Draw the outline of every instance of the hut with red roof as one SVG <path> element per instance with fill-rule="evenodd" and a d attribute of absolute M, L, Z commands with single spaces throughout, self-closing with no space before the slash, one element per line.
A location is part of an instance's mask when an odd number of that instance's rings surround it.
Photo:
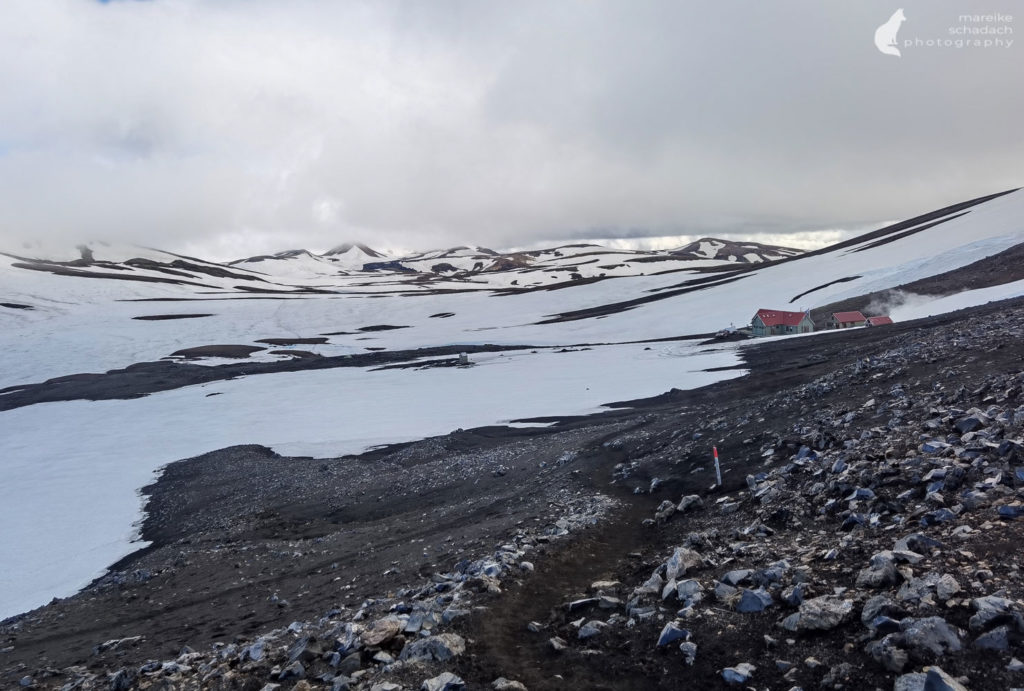
<path fill-rule="evenodd" d="M 766 309 L 759 309 L 751 321 L 752 335 L 756 337 L 762 336 L 783 335 L 803 333 L 809 333 L 814 331 L 814 324 L 807 312 L 794 312 Z"/>
<path fill-rule="evenodd" d="M 829 318 L 827 324 L 828 328 L 835 329 L 849 328 L 863 326 L 866 324 L 866 317 L 859 311 L 846 311 L 833 313 Z"/>
<path fill-rule="evenodd" d="M 893 324 L 893 320 L 888 316 L 875 316 L 867 318 L 867 326 L 879 326 Z"/>

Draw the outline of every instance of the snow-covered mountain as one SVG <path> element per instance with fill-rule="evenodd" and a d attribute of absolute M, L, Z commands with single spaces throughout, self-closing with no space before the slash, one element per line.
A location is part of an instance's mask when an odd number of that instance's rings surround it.
<path fill-rule="evenodd" d="M 51 247 L 32 245 L 11 251 L 0 251 L 0 264 L 10 268 L 44 272 L 60 276 L 185 285 L 203 288 L 230 288 L 246 290 L 240 285 L 253 286 L 267 282 L 257 274 L 217 263 L 155 249 L 122 243 L 91 242 L 72 247 Z"/>
<path fill-rule="evenodd" d="M 216 290 L 259 290 L 284 292 L 339 289 L 336 279 L 351 286 L 387 286 L 420 289 L 424 286 L 472 288 L 533 288 L 587 279 L 596 280 L 740 263 L 763 262 L 794 256 L 800 251 L 748 243 L 741 245 L 708 238 L 686 248 L 670 251 L 635 251 L 612 249 L 593 244 L 571 244 L 545 249 L 501 253 L 488 248 L 463 246 L 420 252 L 402 256 L 389 256 L 360 243 L 345 243 L 320 254 L 304 249 L 291 249 L 267 255 L 258 255 L 221 264 L 134 245 L 93 242 L 73 247 L 48 247 L 36 245 L 0 253 L 21 268 L 52 273 L 58 275 L 188 285 Z"/>
<path fill-rule="evenodd" d="M 716 294 L 751 292 L 750 286 L 771 283 L 757 293 L 766 299 L 777 285 L 791 282 L 790 294 L 773 308 L 783 309 L 799 296 L 799 307 L 812 307 L 826 297 L 839 300 L 884 289 L 956 267 L 961 260 L 983 258 L 993 226 L 981 220 L 992 210 L 1019 198 L 1019 192 L 962 203 L 810 253 L 752 242 L 734 242 L 707 237 L 669 251 L 636 251 L 613 249 L 594 244 L 570 244 L 549 248 L 501 253 L 485 247 L 463 246 L 390 257 L 364 244 L 346 243 L 320 254 L 299 248 L 220 264 L 143 247 L 93 242 L 75 248 L 30 246 L 0 253 L 0 267 L 4 281 L 15 287 L 27 271 L 69 279 L 100 279 L 111 286 L 105 294 L 123 293 L 125 299 L 142 298 L 151 291 L 143 286 L 161 285 L 190 293 L 307 295 L 312 294 L 427 294 L 439 291 L 501 291 L 505 294 L 556 287 L 573 287 L 571 301 L 563 294 L 552 314 L 578 313 L 577 300 L 596 312 L 607 293 L 643 304 L 690 292 L 704 300 L 717 285 Z M 73 280 L 48 292 L 90 292 L 92 288 Z M 1016 238 L 1012 233 L 999 241 L 999 246 Z M 743 287 L 724 288 L 735 282 Z M 607 304 L 602 310 L 619 309 Z"/>
<path fill-rule="evenodd" d="M 279 277 L 293 279 L 341 275 L 362 270 L 368 264 L 387 261 L 387 256 L 362 244 L 354 243 L 345 243 L 319 255 L 304 249 L 287 250 L 270 255 L 260 255 L 230 262 L 230 266 L 236 266 Z"/>
<path fill-rule="evenodd" d="M 473 273 L 494 269 L 496 260 L 501 257 L 499 253 L 485 247 L 476 247 L 460 246 L 446 249 L 423 252 L 395 259 L 403 266 L 421 273 L 444 274 Z"/>
<path fill-rule="evenodd" d="M 752 242 L 737 242 L 712 238 L 703 238 L 668 252 L 672 256 L 691 259 L 723 259 L 731 262 L 746 263 L 760 263 L 773 261 L 801 254 L 801 250 Z"/>
<path fill-rule="evenodd" d="M 333 264 L 328 257 L 314 254 L 304 249 L 282 251 L 271 255 L 261 255 L 230 262 L 230 266 L 244 269 L 258 273 L 266 277 L 287 280 L 300 280 L 304 278 L 313 278 L 334 277 L 345 274 L 349 264 Z"/>
<path fill-rule="evenodd" d="M 339 258 L 343 256 L 358 257 L 364 258 L 368 260 L 377 259 L 384 259 L 386 255 L 371 248 L 364 244 L 358 243 L 343 243 L 323 253 L 323 256 L 334 257 Z"/>
<path fill-rule="evenodd" d="M 432 293 L 438 291 L 501 291 L 505 294 L 554 287 L 573 287 L 572 296 L 596 309 L 606 293 L 647 303 L 688 292 L 705 299 L 716 285 L 716 295 L 731 292 L 723 287 L 737 282 L 748 293 L 751 285 L 771 284 L 756 293 L 765 298 L 773 292 L 772 286 L 792 283 L 781 309 L 796 296 L 810 307 L 824 298 L 846 299 L 956 267 L 961 260 L 982 258 L 988 250 L 992 228 L 1016 231 L 982 221 L 991 211 L 1020 197 L 1019 192 L 966 202 L 812 252 L 755 243 L 705 238 L 669 251 L 636 251 L 613 249 L 594 244 L 570 244 L 549 248 L 501 253 L 485 247 L 463 246 L 390 257 L 361 243 L 346 243 L 320 254 L 299 248 L 220 264 L 143 247 L 93 242 L 75 248 L 30 246 L 0 253 L 0 265 L 5 281 L 16 287 L 26 271 L 72 279 L 89 278 L 120 284 L 126 298 L 145 296 L 144 284 L 175 286 L 189 293 L 362 294 Z M 554 313 L 574 312 L 574 300 L 563 297 Z M 1001 236 L 998 246 L 1017 239 L 1012 233 Z M 76 293 L 84 284 L 73 282 L 62 286 Z"/>
<path fill-rule="evenodd" d="M 289 285 L 345 275 L 372 274 L 378 282 L 383 275 L 391 274 L 391 280 L 417 283 L 457 281 L 483 287 L 534 287 L 585 279 L 598 279 L 694 268 L 734 262 L 743 263 L 767 262 L 800 254 L 799 250 L 752 243 L 739 244 L 724 240 L 704 239 L 684 248 L 668 251 L 636 251 L 613 249 L 594 244 L 571 244 L 543 249 L 508 252 L 503 253 L 481 246 L 462 246 L 418 252 L 402 256 L 390 256 L 359 243 L 345 243 L 321 254 L 302 249 L 287 250 L 270 255 L 260 255 L 230 262 L 228 266 L 250 270 L 266 280 Z"/>

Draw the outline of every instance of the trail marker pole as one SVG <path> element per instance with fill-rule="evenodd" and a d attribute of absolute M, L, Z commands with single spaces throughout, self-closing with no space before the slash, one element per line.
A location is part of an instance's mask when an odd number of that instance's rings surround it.
<path fill-rule="evenodd" d="M 717 450 L 717 446 L 713 446 L 713 450 L 715 466 L 717 485 L 720 486 L 722 485 L 722 480 L 719 459 Z"/>

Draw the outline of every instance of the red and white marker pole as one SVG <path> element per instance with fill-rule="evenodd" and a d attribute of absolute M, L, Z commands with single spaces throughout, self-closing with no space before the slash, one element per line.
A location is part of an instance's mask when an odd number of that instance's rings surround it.
<path fill-rule="evenodd" d="M 722 480 L 717 447 L 713 445 L 713 450 L 715 466 L 717 485 L 720 486 L 722 485 Z"/>

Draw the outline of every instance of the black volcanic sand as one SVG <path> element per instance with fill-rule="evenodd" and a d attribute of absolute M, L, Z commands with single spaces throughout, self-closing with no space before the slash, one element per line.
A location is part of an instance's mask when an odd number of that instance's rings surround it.
<path fill-rule="evenodd" d="M 199 358 L 224 358 L 241 359 L 248 358 L 251 354 L 265 350 L 263 347 L 227 344 L 221 344 L 217 345 L 211 345 L 188 348 L 179 350 L 172 353 L 170 357 Z"/>
<path fill-rule="evenodd" d="M 310 351 L 293 349 L 286 350 L 275 350 L 269 351 L 270 354 L 275 355 L 286 356 L 297 359 L 316 359 L 322 357 L 321 355 Z"/>
<path fill-rule="evenodd" d="M 394 330 L 407 328 L 411 328 L 409 326 L 399 325 L 388 325 L 372 325 L 358 328 L 358 331 L 363 332 L 374 332 Z"/>
<path fill-rule="evenodd" d="M 760 466 L 759 446 L 742 442 L 786 430 L 807 413 L 808 401 L 792 398 L 765 413 L 765 401 L 861 358 L 924 339 L 937 338 L 972 315 L 969 328 L 983 329 L 987 316 L 1024 312 L 1024 299 L 893 326 L 758 343 L 742 351 L 752 374 L 692 391 L 674 391 L 598 415 L 565 418 L 550 428 L 483 427 L 332 460 L 281 457 L 257 445 L 234 447 L 171 464 L 156 483 L 144 489 L 150 500 L 141 534 L 153 545 L 122 560 L 86 591 L 6 622 L 0 630 L 0 685 L 12 687 L 26 670 L 79 664 L 108 670 L 176 656 L 185 644 L 197 649 L 320 616 L 336 606 L 350 606 L 452 567 L 455 560 L 487 554 L 520 525 L 543 525 L 558 516 L 566 497 L 599 491 L 618 499 L 621 508 L 596 527 L 533 553 L 537 572 L 503 584 L 504 593 L 483 601 L 488 608 L 452 626 L 469 640 L 469 653 L 449 666 L 478 690 L 500 675 L 520 679 L 531 689 L 675 689 L 694 679 L 701 688 L 725 688 L 717 671 L 741 655 L 758 660 L 757 688 L 790 688 L 764 656 L 762 634 L 780 635 L 774 614 L 745 615 L 724 611 L 714 636 L 703 634 L 695 668 L 685 667 L 680 655 L 654 650 L 649 626 L 617 630 L 597 655 L 553 654 L 525 624 L 565 619 L 561 604 L 599 578 L 636 583 L 653 569 L 652 554 L 663 553 L 701 523 L 721 521 L 717 513 L 642 530 L 640 523 L 660 501 L 699 491 L 708 501 L 744 486 L 747 469 Z M 969 388 L 990 373 L 1022 370 L 1024 343 L 1019 339 L 988 349 L 949 348 L 945 361 L 916 362 L 901 379 L 927 388 L 938 367 L 971 362 L 962 382 Z M 728 469 L 723 489 L 709 492 L 710 477 L 706 452 L 692 457 L 680 450 L 693 431 L 724 415 L 752 420 L 713 439 Z M 892 683 L 859 648 L 836 661 L 825 635 L 805 637 L 778 655 L 798 663 L 808 656 L 828 654 L 826 664 L 847 661 L 862 669 L 865 689 Z M 860 407 L 875 385 L 868 381 L 824 394 L 811 406 Z M 967 673 L 979 681 L 992 666 L 991 654 L 958 653 L 951 674 Z M 139 644 L 94 656 L 97 643 L 127 636 L 144 636 Z M 615 463 L 642 460 L 641 469 L 625 483 L 610 483 Z M 654 495 L 631 493 L 634 486 L 646 487 L 654 476 L 662 480 Z M 571 463 L 559 463 L 566 453 L 577 454 Z"/>
<path fill-rule="evenodd" d="M 566 492 L 590 481 L 589 475 L 618 461 L 618 454 L 601 447 L 598 441 L 633 423 L 609 419 L 598 425 L 571 425 L 557 431 L 489 428 L 466 431 L 353 457 L 329 460 L 280 457 L 262 447 L 242 445 L 169 465 L 158 482 L 144 490 L 150 497 L 142 533 L 154 545 L 115 564 L 113 572 L 76 597 L 55 602 L 2 629 L 0 648 L 14 645 L 14 651 L 0 655 L 0 670 L 12 670 L 20 664 L 60 666 L 97 663 L 92 646 L 112 638 L 142 635 L 146 641 L 118 656 L 104 656 L 105 664 L 123 664 L 176 655 L 183 645 L 200 646 L 258 632 L 296 619 L 311 618 L 338 605 L 351 605 L 425 576 L 466 556 L 487 552 L 513 525 L 551 522 Z M 580 465 L 557 465 L 558 457 L 582 447 L 589 447 Z M 587 470 L 587 478 L 572 475 L 579 466 Z M 508 469 L 503 477 L 492 473 L 501 464 Z M 0 675 L 1 686 L 11 679 Z"/>
<path fill-rule="evenodd" d="M 145 315 L 133 317 L 131 318 L 135 320 L 156 321 L 202 318 L 212 316 L 214 314 L 206 313 L 195 313 L 193 314 L 171 314 Z"/>
<path fill-rule="evenodd" d="M 305 345 L 324 344 L 328 342 L 328 338 L 324 337 L 317 337 L 297 338 L 270 338 L 260 339 L 255 342 L 278 346 Z"/>
<path fill-rule="evenodd" d="M 341 367 L 373 367 L 392 363 L 414 361 L 421 358 L 470 353 L 532 349 L 532 346 L 481 345 L 477 346 L 443 346 L 400 351 L 380 352 L 313 358 L 297 358 L 287 361 L 234 363 L 210 366 L 168 360 L 138 363 L 104 373 L 85 373 L 62 376 L 39 383 L 17 385 L 0 389 L 0 411 L 44 402 L 86 400 L 130 399 L 156 392 L 250 375 Z M 185 358 L 220 357 L 243 359 L 264 348 L 240 345 L 209 345 L 177 351 L 174 355 Z"/>

